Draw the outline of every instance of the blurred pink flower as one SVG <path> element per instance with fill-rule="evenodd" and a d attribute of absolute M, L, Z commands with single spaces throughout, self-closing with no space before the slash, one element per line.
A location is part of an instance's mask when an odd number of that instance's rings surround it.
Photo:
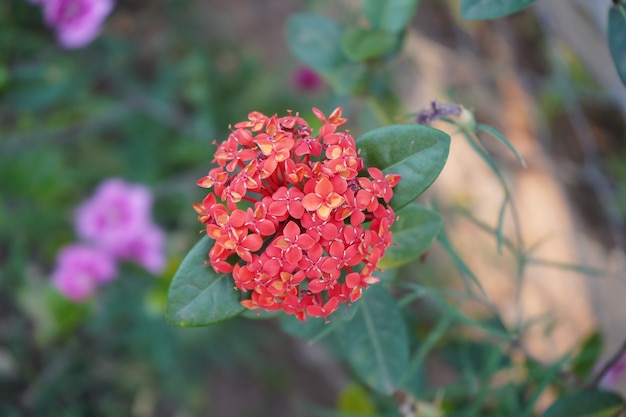
<path fill-rule="evenodd" d="M 293 71 L 292 76 L 292 82 L 294 86 L 297 90 L 308 92 L 313 92 L 319 90 L 323 85 L 323 79 L 316 72 L 309 68 L 305 66 L 299 66 Z"/>
<path fill-rule="evenodd" d="M 163 269 L 165 262 L 164 251 L 165 237 L 162 231 L 151 220 L 152 197 L 150 191 L 142 185 L 127 183 L 119 179 L 110 179 L 103 182 L 97 189 L 94 195 L 78 207 L 75 214 L 75 223 L 78 236 L 83 239 L 104 250 L 117 259 L 125 259 L 135 261 L 151 272 L 156 273 Z"/>
<path fill-rule="evenodd" d="M 603 377 L 600 381 L 599 386 L 606 389 L 611 389 L 620 381 L 626 376 L 626 355 L 624 355 L 605 373 Z"/>
<path fill-rule="evenodd" d="M 165 243 L 165 235 L 162 230 L 155 226 L 151 226 L 143 231 L 140 235 L 136 236 L 135 239 L 128 241 L 126 245 L 123 249 L 123 254 L 122 258 L 133 260 L 149 272 L 156 274 L 160 272 L 164 269 L 166 261 L 163 251 Z"/>
<path fill-rule="evenodd" d="M 93 295 L 98 285 L 108 283 L 116 277 L 117 272 L 114 260 L 105 252 L 98 249 L 80 244 L 72 244 L 63 248 L 57 256 L 56 267 L 52 274 L 52 281 L 54 286 L 67 298 L 73 301 L 83 301 Z"/>
<path fill-rule="evenodd" d="M 45 20 L 48 25 L 56 30 L 59 42 L 65 47 L 70 49 L 83 47 L 94 39 L 100 32 L 102 23 L 110 13 L 113 7 L 113 0 L 31 0 L 31 2 L 42 4 Z"/>

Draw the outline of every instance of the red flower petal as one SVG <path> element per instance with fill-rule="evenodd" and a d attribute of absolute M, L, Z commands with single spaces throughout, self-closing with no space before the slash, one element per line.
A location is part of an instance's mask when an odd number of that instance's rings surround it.
<path fill-rule="evenodd" d="M 305 195 L 302 200 L 302 204 L 305 209 L 309 211 L 315 211 L 320 207 L 322 203 L 322 199 L 314 193 L 310 193 L 310 194 Z"/>

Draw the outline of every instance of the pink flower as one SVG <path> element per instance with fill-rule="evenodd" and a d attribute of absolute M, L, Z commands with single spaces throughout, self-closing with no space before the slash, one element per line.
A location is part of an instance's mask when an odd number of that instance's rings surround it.
<path fill-rule="evenodd" d="M 108 179 L 100 185 L 93 196 L 78 207 L 75 214 L 75 223 L 78 236 L 107 252 L 117 259 L 125 259 L 135 261 L 151 272 L 156 273 L 162 270 L 165 264 L 164 251 L 165 238 L 163 232 L 153 224 L 151 217 L 152 197 L 148 189 L 141 185 L 127 183 L 119 179 Z"/>
<path fill-rule="evenodd" d="M 155 226 L 150 226 L 132 240 L 127 241 L 127 246 L 119 249 L 123 254 L 120 258 L 134 261 L 148 271 L 154 274 L 160 273 L 165 268 L 166 260 L 163 254 L 163 250 L 165 243 L 165 235 L 162 230 Z"/>
<path fill-rule="evenodd" d="M 110 13 L 113 7 L 113 0 L 37 0 L 43 7 L 45 20 L 48 25 L 56 30 L 59 42 L 65 47 L 70 49 L 83 47 L 94 39 L 100 32 L 102 23 Z"/>
<path fill-rule="evenodd" d="M 57 258 L 56 267 L 52 275 L 52 280 L 53 284 L 64 296 L 73 301 L 83 301 L 93 295 L 99 285 L 107 283 L 114 279 L 117 273 L 114 260 L 104 251 L 80 244 L 71 244 L 62 249 Z"/>

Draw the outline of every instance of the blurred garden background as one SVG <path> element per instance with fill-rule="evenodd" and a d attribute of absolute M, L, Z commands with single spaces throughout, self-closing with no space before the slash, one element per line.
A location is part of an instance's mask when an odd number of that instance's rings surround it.
<path fill-rule="evenodd" d="M 481 397 L 490 409 L 465 410 L 473 399 L 464 389 L 488 380 L 517 357 L 501 356 L 501 345 L 476 334 L 492 306 L 507 325 L 523 323 L 529 327 L 520 340 L 530 388 L 543 384 L 546 369 L 588 375 L 619 348 L 626 337 L 626 257 L 626 146 L 626 91 L 612 65 L 605 37 L 608 2 L 543 0 L 518 14 L 492 21 L 465 21 L 460 16 L 458 1 L 422 0 L 407 29 L 403 46 L 372 91 L 341 90 L 295 59 L 301 52 L 289 48 L 287 22 L 295 13 L 316 12 L 346 24 L 359 24 L 358 1 L 312 1 L 134 0 L 118 1 L 97 38 L 82 48 L 65 49 L 45 23 L 40 6 L 25 0 L 3 0 L 0 4 L 0 416 L 131 416 L 135 417 L 399 415 L 398 398 L 379 396 L 360 383 L 331 341 L 322 339 L 312 343 L 285 333 L 276 319 L 260 320 L 253 314 L 204 328 L 176 328 L 163 319 L 168 286 L 183 257 L 199 239 L 201 227 L 191 206 L 205 197 L 195 182 L 212 168 L 213 142 L 225 140 L 231 126 L 255 110 L 271 115 L 290 109 L 312 122 L 314 106 L 327 113 L 341 105 L 354 136 L 429 107 L 432 100 L 458 103 L 475 112 L 476 119 L 503 132 L 527 162 L 525 168 L 497 141 L 484 142 L 511 190 L 506 195 L 497 177 L 461 138 L 453 137 L 449 160 L 436 184 L 419 201 L 441 211 L 447 240 L 482 283 L 489 300 L 489 310 L 476 303 L 442 304 L 426 293 L 405 312 L 411 341 L 432 344 L 409 391 L 412 396 L 447 415 L 507 415 L 526 400 L 512 390 L 509 407 Z M 112 177 L 143 186 L 152 194 L 151 219 L 166 235 L 162 252 L 164 266 L 149 271 L 136 262 L 121 261 L 117 278 L 80 303 L 68 300 L 50 283 L 59 251 L 77 241 L 76 209 L 94 195 L 100 184 Z M 426 255 L 402 269 L 397 280 L 434 289 L 461 288 L 464 271 L 454 264 L 444 244 L 436 243 Z M 504 216 L 505 249 L 499 252 L 494 231 L 504 197 L 516 206 Z M 559 395 L 560 385 L 542 392 L 532 412 L 538 413 Z M 550 366 L 583 346 L 588 358 L 569 365 Z M 378 88 L 394 100 L 372 102 L 367 94 Z M 454 135 L 453 127 L 434 124 Z"/>

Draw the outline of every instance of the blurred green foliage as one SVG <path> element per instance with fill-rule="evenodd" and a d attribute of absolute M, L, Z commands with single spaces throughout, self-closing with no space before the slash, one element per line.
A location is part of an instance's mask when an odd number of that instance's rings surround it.
<path fill-rule="evenodd" d="M 313 14 L 297 14 L 284 23 L 293 55 L 322 74 L 333 89 L 307 94 L 294 90 L 288 80 L 296 62 L 288 60 L 267 64 L 263 55 L 237 37 L 211 29 L 221 15 L 211 16 L 200 0 L 133 0 L 118 2 L 102 36 L 82 50 L 60 50 L 42 19 L 39 8 L 25 0 L 0 1 L 0 345 L 0 416 L 219 416 L 346 415 L 399 415 L 396 398 L 371 390 L 359 352 L 346 358 L 345 339 L 330 336 L 331 330 L 344 335 L 369 325 L 367 313 L 356 306 L 337 312 L 338 320 L 326 326 L 323 321 L 249 320 L 245 316 L 200 329 L 181 329 L 167 325 L 164 318 L 166 291 L 183 257 L 200 237 L 191 204 L 204 196 L 194 183 L 211 168 L 212 141 L 225 138 L 230 124 L 244 119 L 252 109 L 271 114 L 291 109 L 308 114 L 310 107 L 331 108 L 350 94 L 369 100 L 355 129 L 370 130 L 402 112 L 384 63 L 400 50 L 406 24 L 418 1 L 402 0 L 387 2 L 384 11 L 376 0 L 363 2 L 367 25 L 348 33 L 339 21 Z M 518 342 L 522 329 L 508 329 L 495 311 L 471 317 L 462 309 L 463 303 L 481 298 L 474 276 L 443 233 L 439 241 L 450 254 L 450 270 L 463 278 L 435 277 L 428 262 L 414 260 L 399 271 L 384 271 L 381 285 L 395 284 L 391 292 L 399 304 L 377 313 L 378 328 L 368 328 L 362 348 L 367 363 L 377 337 L 394 346 L 401 338 L 401 358 L 396 358 L 391 378 L 427 415 L 484 416 L 534 415 L 537 398 L 548 389 L 559 394 L 580 393 L 581 381 L 590 378 L 599 355 L 601 335 L 591 336 L 580 349 L 547 366 L 520 353 Z M 132 265 L 124 265 L 118 281 L 103 289 L 92 302 L 78 305 L 66 301 L 50 285 L 48 276 L 59 248 L 75 240 L 71 213 L 100 181 L 112 176 L 146 184 L 155 192 L 155 221 L 167 231 L 169 267 L 161 276 L 154 277 Z M 325 347 L 335 361 L 329 364 L 305 363 L 303 343 L 283 331 Z M 342 392 L 321 374 L 334 367 L 353 380 Z M 622 399 L 593 391 L 589 395 L 614 411 L 622 405 Z M 524 261 L 527 253 L 501 237 L 501 230 L 485 230 Z M 471 291 L 450 290 L 451 282 L 465 284 Z M 468 330 L 479 331 L 480 337 L 462 338 Z M 368 42 L 375 44 L 374 52 L 363 47 Z"/>
<path fill-rule="evenodd" d="M 288 107 L 305 112 L 325 99 L 327 92 L 303 94 L 293 89 L 289 77 L 295 63 L 288 62 L 276 71 L 264 71 L 259 54 L 241 45 L 241 38 L 217 37 L 206 27 L 211 18 L 197 13 L 200 2 L 135 1 L 119 2 L 102 35 L 86 48 L 69 51 L 56 46 L 53 33 L 43 24 L 40 9 L 26 0 L 7 0 L 0 3 L 0 267 L 0 416 L 145 416 L 150 415 L 203 416 L 216 408 L 215 386 L 223 376 L 242 374 L 274 383 L 259 389 L 269 393 L 261 403 L 289 394 L 287 363 L 271 365 L 253 360 L 261 350 L 278 351 L 285 338 L 266 336 L 277 332 L 270 327 L 242 320 L 201 330 L 180 330 L 164 323 L 165 293 L 182 256 L 197 239 L 199 230 L 191 204 L 203 198 L 194 181 L 210 169 L 214 139 L 220 141 L 228 132 L 228 125 L 244 119 L 249 111 L 284 112 Z M 170 269 L 156 278 L 131 265 L 124 265 L 118 281 L 101 291 L 93 302 L 78 305 L 68 302 L 50 286 L 48 275 L 54 265 L 55 254 L 62 246 L 75 240 L 72 222 L 74 208 L 91 193 L 96 185 L 110 176 L 147 184 L 155 193 L 155 221 L 167 231 Z M 250 403 L 251 415 L 264 415 L 268 406 Z"/>

